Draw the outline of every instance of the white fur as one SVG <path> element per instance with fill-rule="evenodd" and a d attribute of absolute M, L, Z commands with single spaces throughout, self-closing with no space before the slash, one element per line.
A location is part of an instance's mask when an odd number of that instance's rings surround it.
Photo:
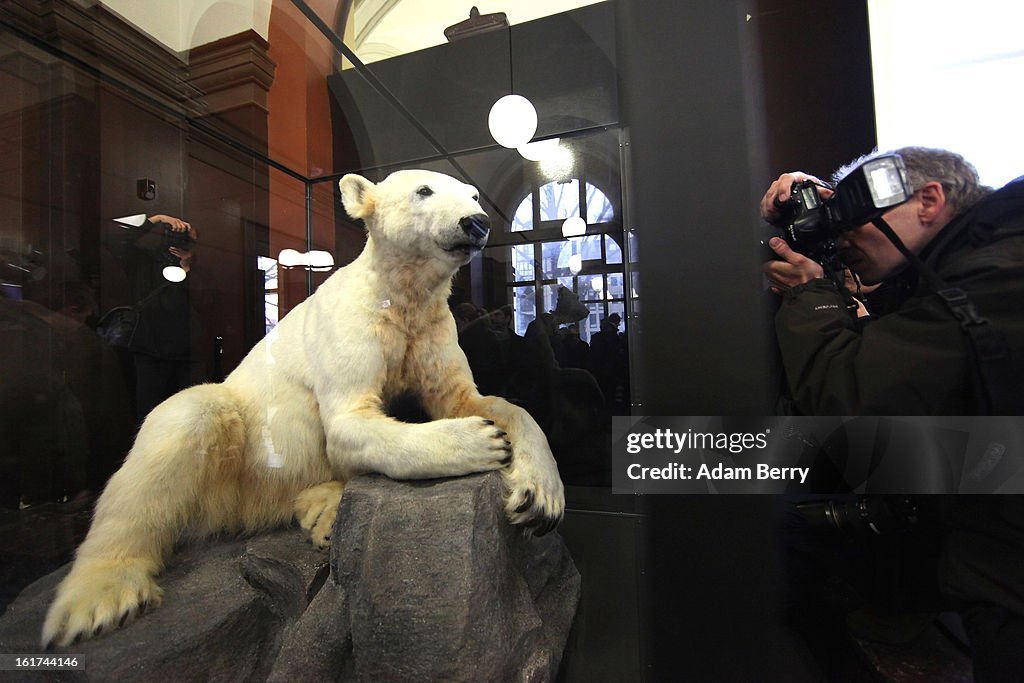
<path fill-rule="evenodd" d="M 189 387 L 158 406 L 144 422 L 133 449 L 100 498 L 92 526 L 49 611 L 42 634 L 43 643 L 65 645 L 115 627 L 161 601 L 161 591 L 154 580 L 175 542 L 182 537 L 201 537 L 220 531 L 249 532 L 285 524 L 294 514 L 319 547 L 327 544 L 345 481 L 361 473 L 378 472 L 399 480 L 455 476 L 502 468 L 507 487 L 506 512 L 512 523 L 548 530 L 560 519 L 564 508 L 563 487 L 544 434 L 525 411 L 499 398 L 478 394 L 446 303 L 452 276 L 477 250 L 460 248 L 468 239 L 458 223 L 463 217 L 483 214 L 473 188 L 447 176 L 425 171 L 398 171 L 377 185 L 352 174 L 339 181 L 347 212 L 365 221 L 369 236 L 364 252 L 286 316 L 272 333 L 256 345 L 224 383 Z M 404 424 L 384 415 L 388 400 L 408 390 L 418 395 L 434 420 L 423 424 Z"/>

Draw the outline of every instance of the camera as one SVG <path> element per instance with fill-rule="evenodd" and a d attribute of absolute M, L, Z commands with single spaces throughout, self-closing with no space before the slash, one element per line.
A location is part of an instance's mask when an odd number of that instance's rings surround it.
<path fill-rule="evenodd" d="M 161 245 L 162 251 L 167 252 L 168 248 L 175 247 L 182 250 L 192 250 L 194 243 L 187 231 L 174 231 L 168 223 L 160 223 L 162 228 Z"/>
<path fill-rule="evenodd" d="M 165 280 L 176 283 L 183 281 L 187 276 L 187 267 L 180 257 L 170 252 L 171 247 L 186 251 L 191 251 L 194 245 L 194 241 L 187 232 L 179 231 L 174 231 L 168 223 L 159 223 L 162 228 L 160 249 L 158 253 L 158 258 L 163 267 L 161 272 Z"/>
<path fill-rule="evenodd" d="M 793 184 L 790 199 L 781 205 L 779 217 L 771 222 L 775 229 L 763 244 L 772 236 L 782 236 L 792 249 L 824 265 L 837 259 L 836 239 L 843 232 L 872 221 L 890 209 L 907 201 L 913 194 L 903 160 L 897 153 L 875 157 L 865 162 L 846 175 L 835 187 L 831 197 L 823 198 L 818 191 L 820 185 L 812 179 Z"/>
<path fill-rule="evenodd" d="M 919 516 L 917 502 L 911 497 L 896 498 L 877 496 L 857 496 L 805 502 L 796 504 L 797 511 L 812 528 L 829 529 L 840 532 L 851 537 L 869 537 L 909 532 L 917 525 Z"/>

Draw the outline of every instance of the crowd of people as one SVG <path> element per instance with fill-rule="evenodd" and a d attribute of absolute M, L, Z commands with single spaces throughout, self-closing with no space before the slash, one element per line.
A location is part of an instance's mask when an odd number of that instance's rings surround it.
<path fill-rule="evenodd" d="M 602 319 L 599 330 L 590 335 L 589 343 L 581 338 L 579 330 L 592 313 L 570 290 L 561 286 L 554 310 L 541 313 L 528 323 L 522 335 L 515 330 L 512 306 L 495 306 L 489 312 L 469 302 L 454 304 L 453 312 L 462 346 L 481 392 L 504 397 L 526 408 L 546 433 L 565 480 L 572 484 L 605 485 L 610 479 L 610 443 L 607 438 L 611 415 L 623 415 L 629 412 L 629 369 L 626 336 L 620 330 L 621 316 L 614 311 Z"/>

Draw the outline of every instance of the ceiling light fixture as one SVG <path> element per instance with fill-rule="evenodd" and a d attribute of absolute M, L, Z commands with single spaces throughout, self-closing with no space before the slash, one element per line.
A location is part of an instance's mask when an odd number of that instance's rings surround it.
<path fill-rule="evenodd" d="M 515 149 L 527 145 L 537 131 L 538 119 L 536 108 L 526 97 L 515 93 L 511 26 L 508 26 L 509 48 L 509 72 L 510 94 L 500 98 L 492 105 L 488 117 L 488 127 L 493 138 L 498 144 L 511 149 Z"/>
<path fill-rule="evenodd" d="M 185 280 L 187 276 L 187 271 L 179 266 L 167 266 L 162 269 L 162 274 L 165 279 L 170 282 L 175 283 L 181 282 Z"/>
<path fill-rule="evenodd" d="M 534 141 L 518 147 L 517 149 L 521 156 L 530 161 L 541 162 L 558 154 L 560 149 L 559 144 L 561 138 L 551 138 L 544 140 Z"/>
<path fill-rule="evenodd" d="M 301 267 L 318 272 L 331 270 L 335 263 L 333 257 L 329 252 L 321 250 L 312 250 L 307 253 L 299 252 L 294 249 L 284 249 L 279 253 L 278 260 L 278 265 L 284 268 Z"/>
<path fill-rule="evenodd" d="M 566 219 L 563 223 L 561 229 L 563 237 L 568 238 L 581 236 L 586 234 L 587 224 L 585 220 L 577 215 Z"/>

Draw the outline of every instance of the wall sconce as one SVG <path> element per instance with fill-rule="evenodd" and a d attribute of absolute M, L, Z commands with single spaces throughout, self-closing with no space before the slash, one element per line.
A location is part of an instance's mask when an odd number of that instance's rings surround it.
<path fill-rule="evenodd" d="M 136 191 L 139 199 L 150 201 L 156 199 L 157 193 L 157 186 L 155 181 L 147 177 L 147 178 L 136 179 Z"/>

